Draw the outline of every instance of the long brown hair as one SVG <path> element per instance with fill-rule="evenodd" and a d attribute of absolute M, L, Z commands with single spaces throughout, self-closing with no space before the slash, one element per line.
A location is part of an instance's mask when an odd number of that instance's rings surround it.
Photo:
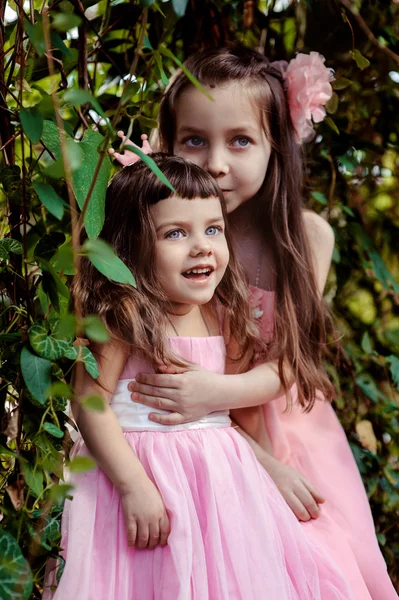
<path fill-rule="evenodd" d="M 111 281 L 100 273 L 87 258 L 83 257 L 80 270 L 73 283 L 73 297 L 79 297 L 83 315 L 96 314 L 103 319 L 112 337 L 145 355 L 152 363 L 167 362 L 181 364 L 165 342 L 166 319 L 165 314 L 169 300 L 164 294 L 156 276 L 155 265 L 155 252 L 156 232 L 151 213 L 151 206 L 175 195 L 185 199 L 218 197 L 220 200 L 225 221 L 226 214 L 223 196 L 212 177 L 195 164 L 178 157 L 159 153 L 151 155 L 157 165 L 175 189 L 174 193 L 142 162 L 126 167 L 114 176 L 107 189 L 104 226 L 100 237 L 109 243 L 118 257 L 126 264 L 135 277 L 137 288 Z M 253 320 L 244 273 L 235 258 L 227 225 L 225 233 L 230 255 L 230 259 L 225 273 L 216 291 L 216 299 L 223 305 L 225 317 L 229 320 L 231 334 L 240 346 L 241 357 L 250 355 L 257 342 L 258 332 Z"/>
<path fill-rule="evenodd" d="M 281 70 L 264 56 L 252 50 L 233 46 L 199 52 L 189 57 L 184 66 L 205 86 L 213 87 L 237 80 L 261 112 L 263 128 L 272 147 L 271 155 L 264 182 L 256 197 L 256 222 L 264 233 L 265 241 L 271 248 L 276 276 L 275 286 L 276 298 L 275 329 L 274 341 L 270 348 L 269 359 L 278 359 L 280 377 L 285 388 L 287 380 L 284 374 L 284 360 L 292 366 L 298 389 L 298 401 L 309 411 L 313 405 L 317 389 L 322 390 L 330 399 L 334 394 L 334 389 L 323 368 L 323 359 L 326 351 L 327 335 L 331 325 L 331 319 L 318 291 L 311 255 L 303 220 L 303 161 L 301 148 L 296 142 Z M 175 74 L 161 102 L 159 117 L 159 137 L 160 149 L 173 153 L 176 122 L 175 103 L 182 91 L 191 85 L 184 73 L 180 71 Z"/>

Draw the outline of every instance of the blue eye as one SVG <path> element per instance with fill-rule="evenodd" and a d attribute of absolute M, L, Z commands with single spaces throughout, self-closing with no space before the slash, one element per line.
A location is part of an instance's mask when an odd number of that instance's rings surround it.
<path fill-rule="evenodd" d="M 233 140 L 233 145 L 240 148 L 244 148 L 248 147 L 251 143 L 249 138 L 245 136 L 239 136 Z"/>
<path fill-rule="evenodd" d="M 215 236 L 222 232 L 222 228 L 218 226 L 211 226 L 206 229 L 206 234 L 211 236 Z"/>
<path fill-rule="evenodd" d="M 165 237 L 169 239 L 180 239 L 180 238 L 183 234 L 181 230 L 175 230 L 168 232 Z"/>
<path fill-rule="evenodd" d="M 189 138 L 188 138 L 184 141 L 185 145 L 189 147 L 196 148 L 201 147 L 204 143 L 204 139 L 198 136 L 193 136 Z"/>

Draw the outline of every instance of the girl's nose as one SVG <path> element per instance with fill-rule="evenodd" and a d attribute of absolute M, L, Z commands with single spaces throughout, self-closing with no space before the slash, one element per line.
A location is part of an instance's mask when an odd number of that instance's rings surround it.
<path fill-rule="evenodd" d="M 215 178 L 229 173 L 229 165 L 226 154 L 222 149 L 216 149 L 208 151 L 207 163 L 204 168 Z"/>
<path fill-rule="evenodd" d="M 191 247 L 190 256 L 194 257 L 199 256 L 208 256 L 212 254 L 212 245 L 207 237 L 202 237 L 193 241 L 193 243 Z"/>

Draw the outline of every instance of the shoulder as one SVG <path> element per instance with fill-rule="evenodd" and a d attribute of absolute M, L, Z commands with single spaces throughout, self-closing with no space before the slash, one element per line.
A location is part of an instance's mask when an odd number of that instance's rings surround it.
<path fill-rule="evenodd" d="M 332 253 L 334 247 L 335 239 L 333 230 L 329 223 L 324 218 L 312 211 L 308 210 L 303 210 L 303 216 L 304 224 L 307 237 L 312 250 L 323 249 L 328 253 Z"/>

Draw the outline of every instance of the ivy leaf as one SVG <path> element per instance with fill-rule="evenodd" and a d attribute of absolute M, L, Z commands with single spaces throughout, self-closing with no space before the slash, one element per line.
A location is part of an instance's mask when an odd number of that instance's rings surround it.
<path fill-rule="evenodd" d="M 14 537 L 3 529 L 0 532 L 0 598 L 3 600 L 28 600 L 31 594 L 33 586 L 32 574 L 28 563 L 24 557 L 18 544 Z"/>
<path fill-rule="evenodd" d="M 42 136 L 43 128 L 43 118 L 41 114 L 36 106 L 30 108 L 20 108 L 20 118 L 23 130 L 31 141 L 32 143 L 37 144 Z"/>
<path fill-rule="evenodd" d="M 76 358 L 78 361 L 83 362 L 87 371 L 91 376 L 92 378 L 97 379 L 99 376 L 98 366 L 95 358 L 91 351 L 85 346 L 79 345 L 81 346 L 73 347 L 74 349 L 78 348 Z"/>
<path fill-rule="evenodd" d="M 60 429 L 54 424 L 46 421 L 43 425 L 44 430 L 48 433 L 54 437 L 61 439 L 64 437 L 64 432 Z"/>
<path fill-rule="evenodd" d="M 47 399 L 46 392 L 51 383 L 51 362 L 48 360 L 31 353 L 26 346 L 22 349 L 20 362 L 22 374 L 26 385 L 29 391 L 32 395 L 40 404 L 44 405 Z"/>
<path fill-rule="evenodd" d="M 40 357 L 50 360 L 57 360 L 65 355 L 65 350 L 72 345 L 73 339 L 74 338 L 60 339 L 54 336 L 58 323 L 58 319 L 53 319 L 49 320 L 38 320 L 29 330 L 29 340 L 32 347 Z"/>
<path fill-rule="evenodd" d="M 96 468 L 96 464 L 93 459 L 87 456 L 77 456 L 71 461 L 69 465 L 69 469 L 71 473 L 83 473 L 92 470 Z"/>
<path fill-rule="evenodd" d="M 23 247 L 20 241 L 9 238 L 4 238 L 0 240 L 0 260 L 9 260 L 10 258 L 9 253 L 11 252 L 15 254 L 23 254 Z"/>
<path fill-rule="evenodd" d="M 136 283 L 133 275 L 126 265 L 122 261 L 119 257 L 118 258 L 109 244 L 99 238 L 95 240 L 87 240 L 83 246 L 83 250 L 97 270 L 112 281 L 130 285 L 136 287 Z"/>
<path fill-rule="evenodd" d="M 60 198 L 51 185 L 45 183 L 35 182 L 33 186 L 39 198 L 42 203 L 50 213 L 54 215 L 57 219 L 61 220 L 63 216 L 64 212 L 64 201 Z"/>

